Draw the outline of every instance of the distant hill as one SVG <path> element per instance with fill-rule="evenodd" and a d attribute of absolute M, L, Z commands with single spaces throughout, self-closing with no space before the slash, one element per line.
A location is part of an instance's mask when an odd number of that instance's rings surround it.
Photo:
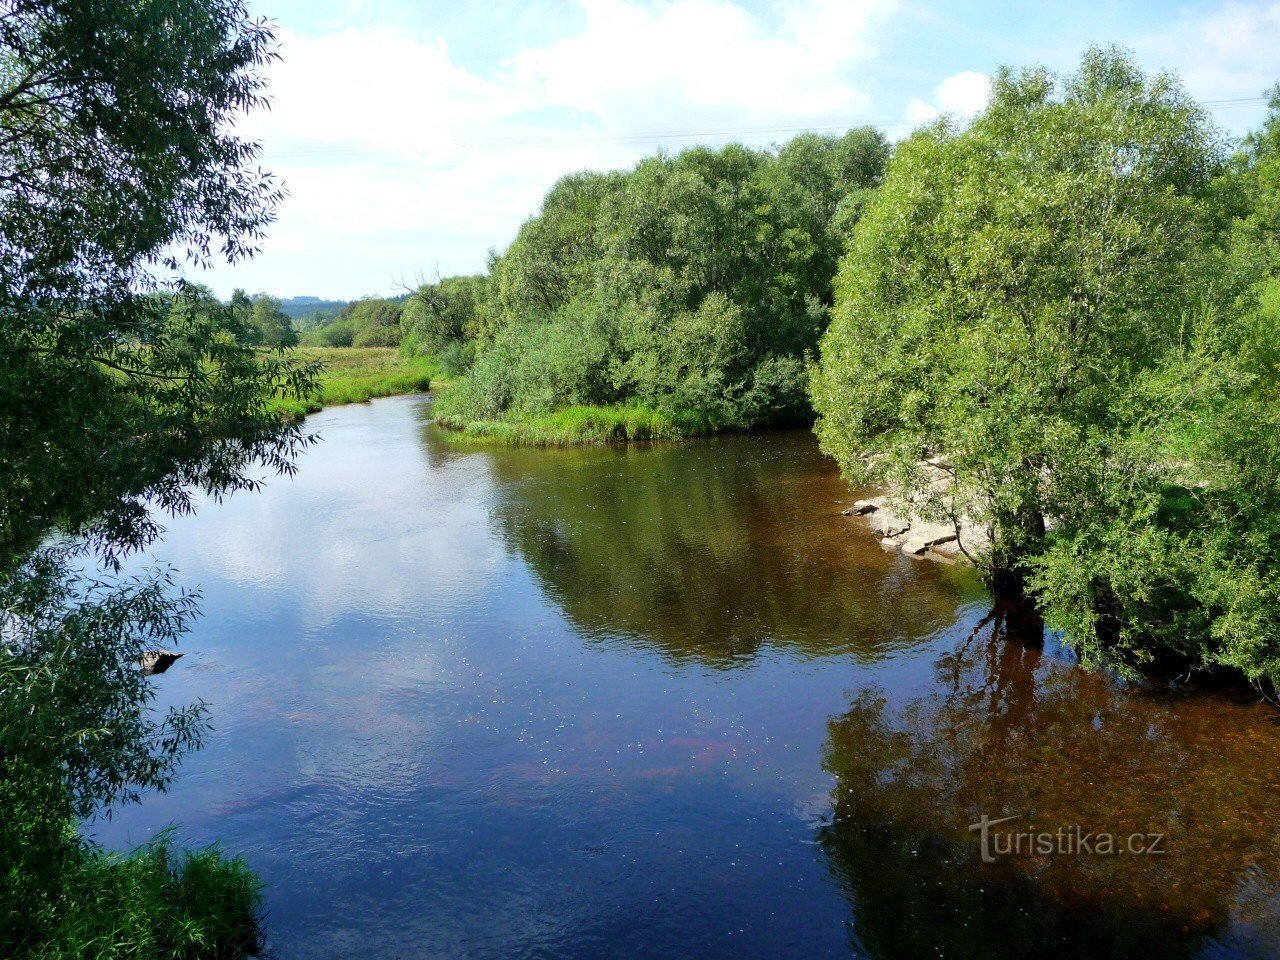
<path fill-rule="evenodd" d="M 281 308 L 292 320 L 310 316 L 317 313 L 326 314 L 337 314 L 349 301 L 333 300 L 326 300 L 312 296 L 296 296 L 281 300 Z"/>

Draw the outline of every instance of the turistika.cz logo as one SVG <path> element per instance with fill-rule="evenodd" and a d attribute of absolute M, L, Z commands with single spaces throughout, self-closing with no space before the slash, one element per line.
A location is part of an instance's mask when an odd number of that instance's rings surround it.
<path fill-rule="evenodd" d="M 1129 855 L 1159 856 L 1165 854 L 1163 833 L 1133 833 L 1125 835 L 1104 831 L 1087 831 L 1078 826 L 1063 826 L 1051 831 L 1037 830 L 1032 826 L 1025 830 L 995 830 L 991 828 L 1019 819 L 1021 814 L 992 819 L 984 813 L 978 822 L 969 825 L 969 832 L 978 832 L 982 862 L 991 863 L 1004 856 L 1106 856 Z"/>

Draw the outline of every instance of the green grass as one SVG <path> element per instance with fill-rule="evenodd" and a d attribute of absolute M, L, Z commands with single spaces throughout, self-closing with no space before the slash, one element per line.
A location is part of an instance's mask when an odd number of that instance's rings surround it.
<path fill-rule="evenodd" d="M 333 348 L 313 347 L 294 349 L 290 355 L 304 362 L 322 362 L 324 366 L 316 394 L 304 401 L 291 398 L 275 398 L 271 405 L 284 416 L 296 419 L 329 406 L 364 402 L 374 398 L 427 391 L 440 375 L 440 366 L 432 357 L 405 357 L 393 348 Z"/>
<path fill-rule="evenodd" d="M 20 913 L 9 915 L 0 939 L 6 956 L 25 956 L 33 960 L 239 960 L 260 955 L 263 947 L 261 883 L 241 860 L 225 858 L 216 848 L 175 852 L 166 833 L 131 854 L 114 854 L 87 847 L 68 852 L 56 874 L 57 889 L 45 889 L 40 900 L 6 906 Z"/>
<path fill-rule="evenodd" d="M 438 417 L 436 422 L 458 431 L 457 438 L 519 445 L 561 446 L 623 441 L 668 440 L 708 434 L 714 431 L 714 424 L 694 413 L 668 414 L 642 405 L 617 405 L 613 406 L 575 406 L 551 413 L 508 420 L 468 420 L 448 415 Z"/>

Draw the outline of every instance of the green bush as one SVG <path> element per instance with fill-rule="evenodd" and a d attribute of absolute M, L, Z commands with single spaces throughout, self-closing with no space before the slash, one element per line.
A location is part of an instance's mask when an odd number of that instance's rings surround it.
<path fill-rule="evenodd" d="M 884 168 L 889 148 L 880 133 L 864 128 L 839 137 L 801 136 L 777 151 L 750 150 L 739 145 L 649 157 L 628 173 L 570 175 L 555 185 L 504 255 L 493 264 L 491 282 L 475 302 L 472 327 L 478 355 L 466 376 L 438 402 L 442 423 L 519 422 L 565 408 L 638 406 L 722 430 L 798 421 L 807 415 L 804 364 L 826 324 L 836 258 Z"/>

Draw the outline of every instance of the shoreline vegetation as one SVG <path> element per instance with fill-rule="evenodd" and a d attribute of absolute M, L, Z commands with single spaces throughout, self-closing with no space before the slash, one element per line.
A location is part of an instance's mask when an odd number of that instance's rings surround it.
<path fill-rule="evenodd" d="M 972 560 L 997 598 L 1033 608 L 1089 663 L 1132 673 L 1158 657 L 1180 659 L 1189 671 L 1237 670 L 1267 696 L 1280 682 L 1280 375 L 1280 89 L 1262 128 L 1233 147 L 1172 75 L 1148 75 L 1119 47 L 1088 49 L 1073 75 L 1034 68 L 998 72 L 986 110 L 965 123 L 944 117 L 892 146 L 878 129 L 856 128 L 841 136 L 804 134 L 764 150 L 736 144 L 649 156 L 625 172 L 578 172 L 560 179 L 483 275 L 443 277 L 401 297 L 359 300 L 299 332 L 300 343 L 395 347 L 437 386 L 432 415 L 460 441 L 545 446 L 675 439 L 809 423 L 850 484 L 887 491 L 872 527 L 910 516 L 912 528 L 881 537 L 909 554 L 958 552 Z M 332 374 L 330 393 L 358 399 L 412 388 L 392 374 Z M 245 300 L 244 315 L 270 332 L 262 297 Z M 981 532 L 954 549 L 941 540 L 947 529 Z"/>
<path fill-rule="evenodd" d="M 311 392 L 302 397 L 276 394 L 269 403 L 271 409 L 287 420 L 295 421 L 330 406 L 358 403 L 381 397 L 427 392 L 440 383 L 441 366 L 433 357 L 407 356 L 391 347 L 352 348 L 299 347 L 288 351 L 284 356 L 296 362 L 320 365 L 315 386 Z"/>
<path fill-rule="evenodd" d="M 704 436 L 717 432 L 715 425 L 695 412 L 663 411 L 640 405 L 593 406 L 579 405 L 547 413 L 525 415 L 519 419 L 475 420 L 447 412 L 435 412 L 434 421 L 452 432 L 452 439 L 458 442 L 473 440 L 525 446 L 567 446 L 606 443 L 678 440 Z"/>

